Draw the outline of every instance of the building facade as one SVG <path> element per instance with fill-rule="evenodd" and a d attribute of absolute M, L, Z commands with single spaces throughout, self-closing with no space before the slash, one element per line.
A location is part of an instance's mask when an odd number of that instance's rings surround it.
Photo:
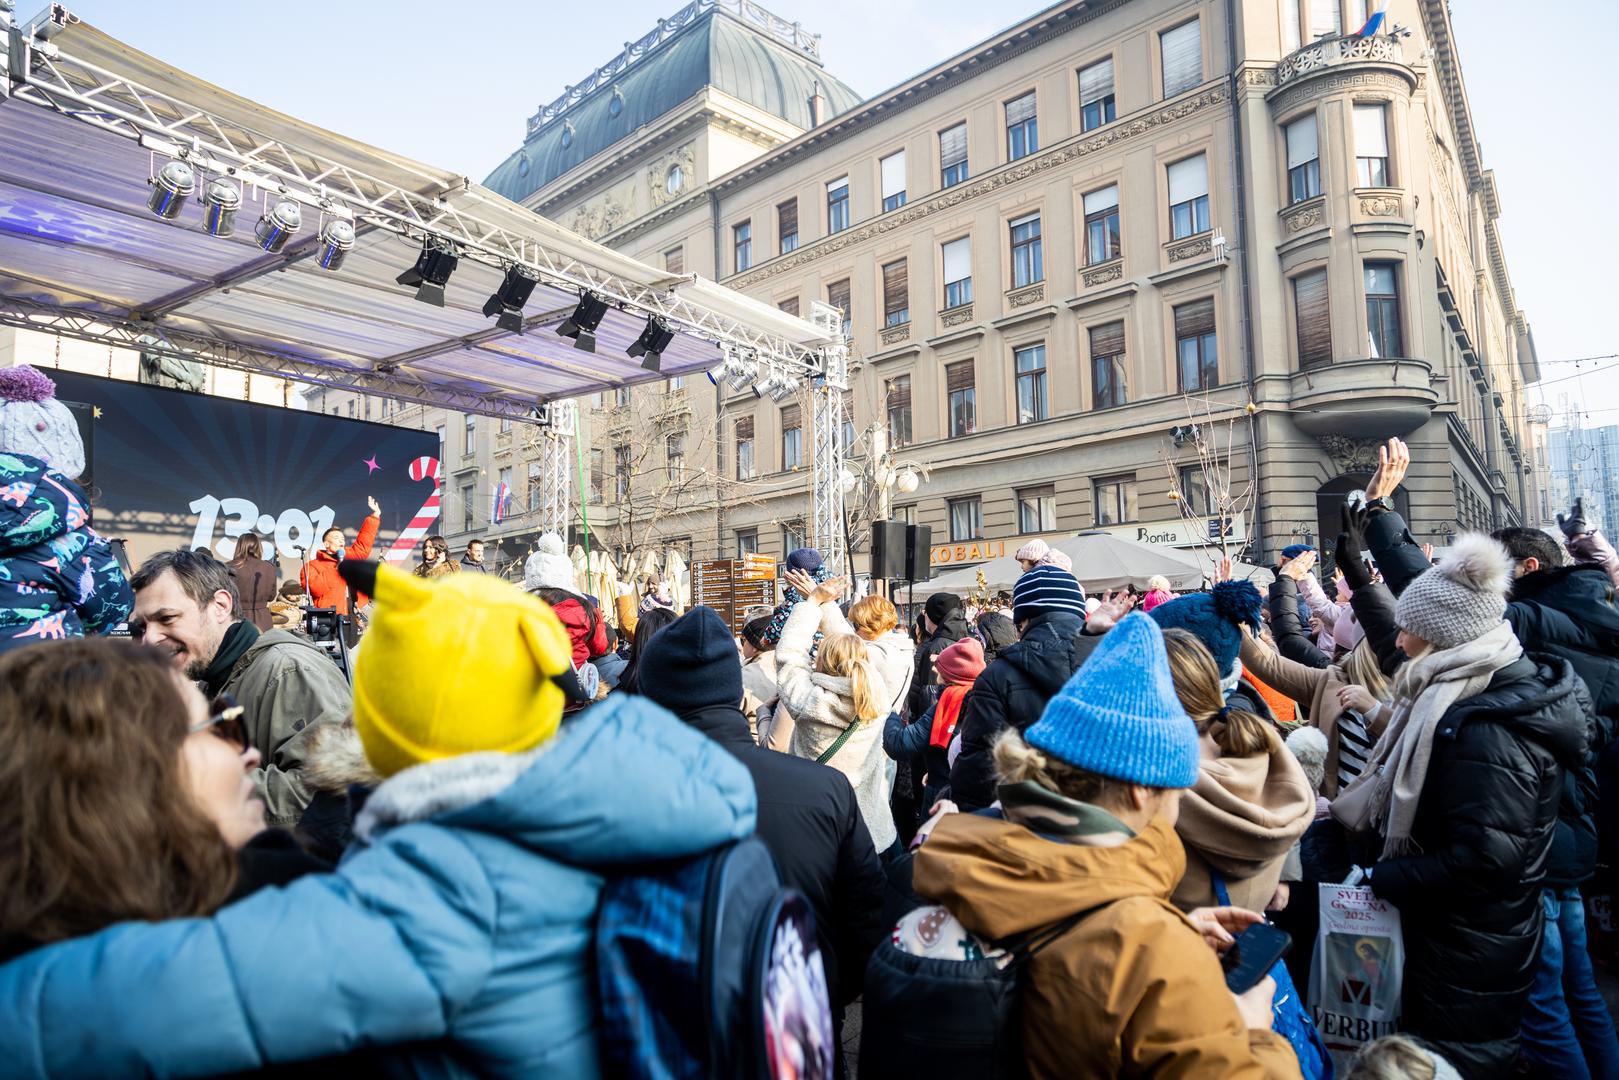
<path fill-rule="evenodd" d="M 1402 497 L 1419 540 L 1518 522 L 1535 503 L 1523 389 L 1540 378 L 1526 319 L 1517 308 L 1496 223 L 1502 207 L 1478 146 L 1444 0 L 1393 0 L 1388 14 L 1398 33 L 1359 39 L 1364 0 L 1095 0 L 1058 4 L 865 101 L 823 68 L 816 38 L 742 0 L 697 0 L 528 121 L 525 142 L 486 181 L 491 188 L 594 239 L 677 274 L 700 274 L 796 313 L 821 300 L 844 310 L 854 366 L 845 434 L 855 565 L 864 566 L 863 523 L 881 512 L 932 527 L 935 564 L 981 558 L 1000 544 L 1100 527 L 1181 547 L 1207 537 L 1210 517 L 1257 563 L 1289 543 L 1335 537 L 1341 498 L 1366 482 L 1382 438 L 1406 437 L 1415 460 Z M 780 556 L 805 534 L 810 478 L 807 394 L 760 396 L 753 387 L 689 379 L 654 383 L 583 401 L 578 501 L 599 544 L 680 548 L 697 559 L 755 549 Z M 527 539 L 526 494 L 538 473 L 531 434 L 486 420 L 412 408 L 393 418 L 444 433 L 446 531 L 456 545 L 472 535 Z M 517 512 L 492 528 L 486 493 L 502 480 L 516 491 Z M 347 398 L 330 393 L 316 407 L 347 409 Z"/>
<path fill-rule="evenodd" d="M 1582 499 L 1586 519 L 1603 530 L 1607 536 L 1614 537 L 1619 523 L 1619 424 L 1587 429 L 1581 425 L 1578 411 L 1571 413 L 1568 425 L 1550 430 L 1548 441 L 1550 464 L 1551 511 L 1566 513 L 1576 498 Z"/>

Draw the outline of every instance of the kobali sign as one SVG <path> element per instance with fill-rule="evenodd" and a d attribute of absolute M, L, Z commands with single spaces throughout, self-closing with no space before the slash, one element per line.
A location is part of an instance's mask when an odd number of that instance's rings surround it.
<path fill-rule="evenodd" d="M 1148 545 L 1181 548 L 1196 547 L 1220 539 L 1221 523 L 1218 518 L 1187 520 L 1183 519 L 1102 527 L 1090 530 L 1105 533 Z M 930 562 L 934 567 L 985 562 L 1012 554 L 1032 537 L 1019 536 L 1010 541 L 1003 539 L 977 540 L 932 546 L 930 553 Z M 1239 543 L 1247 539 L 1244 518 L 1240 515 L 1225 522 L 1225 539 Z M 1044 537 L 1050 543 L 1070 538 L 1072 534 Z"/>

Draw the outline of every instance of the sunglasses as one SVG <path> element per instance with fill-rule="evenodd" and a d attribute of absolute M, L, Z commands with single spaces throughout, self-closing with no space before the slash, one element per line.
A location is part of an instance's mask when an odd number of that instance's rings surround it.
<path fill-rule="evenodd" d="M 190 727 L 191 733 L 207 731 L 229 744 L 239 752 L 244 752 L 250 747 L 243 718 L 245 711 L 230 694 L 221 694 L 210 703 L 210 717 Z"/>

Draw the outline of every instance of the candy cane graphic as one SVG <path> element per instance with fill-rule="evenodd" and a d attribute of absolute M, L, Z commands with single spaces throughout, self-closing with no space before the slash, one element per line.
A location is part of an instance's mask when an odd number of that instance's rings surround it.
<path fill-rule="evenodd" d="M 399 535 L 384 557 L 385 561 L 396 563 L 404 562 L 418 543 L 429 534 L 431 527 L 440 516 L 441 483 L 440 464 L 439 459 L 424 456 L 413 460 L 407 469 L 411 480 L 419 482 L 425 479 L 431 479 L 434 485 L 432 493 L 418 510 L 409 524 Z"/>

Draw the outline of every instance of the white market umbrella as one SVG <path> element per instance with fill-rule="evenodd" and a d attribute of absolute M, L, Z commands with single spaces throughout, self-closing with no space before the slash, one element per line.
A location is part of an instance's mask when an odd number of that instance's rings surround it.
<path fill-rule="evenodd" d="M 1089 593 L 1121 588 L 1132 583 L 1144 591 L 1148 578 L 1159 575 L 1166 577 L 1174 590 L 1198 589 L 1202 584 L 1206 573 L 1195 552 L 1144 544 L 1104 532 L 1087 532 L 1051 544 L 1052 549 L 1062 552 L 1072 560 L 1074 574 Z M 1014 557 L 1006 556 L 979 565 L 959 568 L 913 586 L 913 591 L 967 593 L 976 588 L 978 572 L 983 572 L 986 586 L 990 591 L 1010 590 L 1023 569 Z"/>

